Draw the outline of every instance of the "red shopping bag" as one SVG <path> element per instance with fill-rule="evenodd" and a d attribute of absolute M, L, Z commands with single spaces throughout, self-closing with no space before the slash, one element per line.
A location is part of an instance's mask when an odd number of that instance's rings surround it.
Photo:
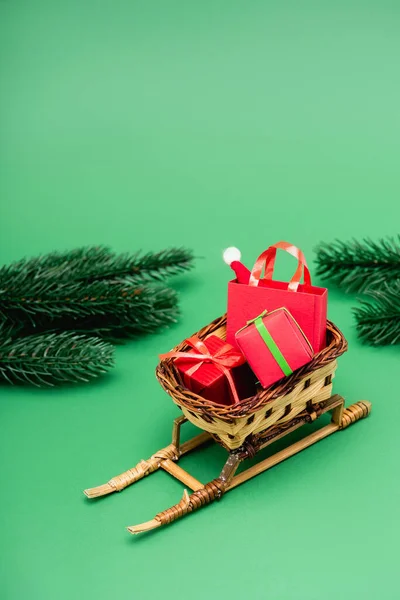
<path fill-rule="evenodd" d="M 271 246 L 260 255 L 255 263 L 250 276 L 249 284 L 240 284 L 235 280 L 228 282 L 227 338 L 227 342 L 236 346 L 235 335 L 237 331 L 246 325 L 247 321 L 253 319 L 265 310 L 271 311 L 283 307 L 290 312 L 312 345 L 314 352 L 318 352 L 326 346 L 327 289 L 313 286 L 305 257 L 302 251 L 289 243 L 281 241 Z M 284 250 L 296 258 L 298 262 L 297 268 L 292 278 L 289 282 L 276 281 L 272 279 L 277 249 Z M 299 284 L 303 275 L 304 283 Z M 264 268 L 264 278 L 260 277 Z"/>

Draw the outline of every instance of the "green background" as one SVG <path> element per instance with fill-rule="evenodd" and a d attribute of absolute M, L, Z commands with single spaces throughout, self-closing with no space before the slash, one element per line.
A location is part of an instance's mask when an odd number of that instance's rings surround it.
<path fill-rule="evenodd" d="M 398 2 L 333 1 L 125 1 L 106 2 L 1 0 L 0 5 L 0 128 L 1 260 L 7 262 L 28 255 L 89 244 L 108 244 L 117 250 L 158 249 L 173 245 L 191 246 L 199 257 L 196 270 L 173 283 L 181 291 L 182 317 L 178 327 L 118 348 L 116 370 L 95 384 L 55 391 L 1 387 L 0 597 L 5 599 L 138 598 L 241 598 L 303 599 L 398 598 L 399 481 L 398 476 L 400 407 L 396 383 L 399 366 L 398 350 L 363 348 L 356 339 L 351 310 L 357 300 L 331 289 L 329 313 L 349 338 L 350 350 L 341 360 L 334 388 L 349 400 L 368 399 L 375 403 L 371 418 L 329 438 L 239 488 L 214 505 L 154 534 L 132 538 L 124 526 L 145 521 L 180 499 L 183 486 L 161 471 L 119 494 L 92 503 L 84 499 L 82 489 L 102 483 L 169 443 L 171 423 L 178 411 L 153 377 L 158 355 L 224 311 L 229 270 L 221 261 L 221 250 L 228 245 L 238 245 L 248 266 L 268 244 L 284 238 L 301 247 L 312 262 L 314 245 L 325 239 L 391 235 L 398 231 L 399 205 L 400 6 Z M 213 447 L 181 461 L 204 482 L 215 477 L 225 456 L 221 448 Z M 281 276 L 290 275 L 291 262 L 281 257 Z"/>

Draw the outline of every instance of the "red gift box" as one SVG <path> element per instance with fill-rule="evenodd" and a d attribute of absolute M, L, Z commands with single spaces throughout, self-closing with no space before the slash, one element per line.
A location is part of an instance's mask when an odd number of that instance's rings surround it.
<path fill-rule="evenodd" d="M 311 345 L 303 332 L 288 310 L 284 308 L 280 308 L 271 312 L 266 311 L 251 321 L 236 333 L 236 340 L 237 344 L 247 359 L 250 366 L 264 388 L 269 386 L 306 364 L 312 359 L 313 353 Z"/>
<path fill-rule="evenodd" d="M 327 293 L 327 289 L 313 286 L 305 257 L 302 251 L 296 247 L 286 242 L 279 242 L 270 247 L 259 256 L 251 272 L 248 284 L 240 283 L 236 280 L 229 282 L 228 287 L 227 332 L 227 341 L 236 346 L 235 336 L 236 332 L 245 325 L 247 321 L 264 310 L 272 311 L 281 307 L 287 308 L 299 324 L 310 342 L 315 352 L 322 350 L 326 344 Z M 298 262 L 296 271 L 289 282 L 276 281 L 272 279 L 277 251 L 279 249 L 284 250 L 296 258 Z M 305 284 L 299 284 L 303 273 Z M 264 278 L 261 277 L 263 268 L 265 268 Z"/>
<path fill-rule="evenodd" d="M 193 392 L 218 404 L 231 405 L 255 394 L 255 377 L 241 352 L 215 335 L 211 335 L 203 341 L 196 336 L 190 338 L 185 341 L 192 349 L 185 352 L 171 352 L 161 355 L 160 358 L 175 358 L 175 363 L 181 375 L 186 386 Z"/>

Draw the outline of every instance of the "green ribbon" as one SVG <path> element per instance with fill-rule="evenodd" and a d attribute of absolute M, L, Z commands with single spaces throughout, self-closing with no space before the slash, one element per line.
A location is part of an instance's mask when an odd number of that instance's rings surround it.
<path fill-rule="evenodd" d="M 254 322 L 256 328 L 263 340 L 273 356 L 275 360 L 283 372 L 285 376 L 289 376 L 293 372 L 279 348 L 270 333 L 267 329 L 263 321 L 263 316 L 267 313 L 265 311 L 255 319 L 247 323 L 249 324 Z"/>

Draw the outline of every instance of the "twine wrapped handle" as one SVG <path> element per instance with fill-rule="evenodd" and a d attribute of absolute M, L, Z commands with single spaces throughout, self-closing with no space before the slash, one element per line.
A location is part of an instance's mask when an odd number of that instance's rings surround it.
<path fill-rule="evenodd" d="M 274 269 L 276 254 L 278 249 L 284 250 L 293 256 L 298 260 L 298 266 L 292 278 L 289 282 L 288 287 L 288 291 L 297 291 L 304 270 L 304 283 L 311 286 L 311 278 L 305 256 L 301 250 L 288 242 L 281 241 L 272 245 L 259 256 L 256 261 L 250 274 L 249 285 L 255 287 L 259 285 L 263 268 L 265 267 L 264 281 L 268 281 L 272 280 Z"/>
<path fill-rule="evenodd" d="M 184 341 L 190 346 L 199 353 L 188 352 L 172 351 L 159 355 L 160 360 L 172 358 L 183 358 L 195 361 L 195 364 L 186 372 L 187 376 L 191 376 L 206 362 L 212 363 L 223 373 L 227 380 L 232 394 L 233 400 L 236 405 L 240 400 L 237 393 L 235 384 L 230 371 L 231 368 L 239 366 L 245 363 L 245 359 L 243 355 L 230 345 L 226 343 L 212 355 L 202 340 L 196 336 L 192 336 Z"/>

